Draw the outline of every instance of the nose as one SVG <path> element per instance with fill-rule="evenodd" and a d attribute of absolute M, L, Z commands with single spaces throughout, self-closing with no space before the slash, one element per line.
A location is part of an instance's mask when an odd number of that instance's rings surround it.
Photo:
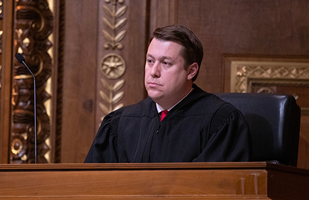
<path fill-rule="evenodd" d="M 153 66 L 151 68 L 151 72 L 150 73 L 152 77 L 156 77 L 156 78 L 160 77 L 161 72 L 160 71 L 160 66 L 158 62 L 155 62 Z"/>

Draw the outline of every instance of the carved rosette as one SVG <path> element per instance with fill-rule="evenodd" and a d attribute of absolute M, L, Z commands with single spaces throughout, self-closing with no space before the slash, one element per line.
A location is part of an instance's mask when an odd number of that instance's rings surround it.
<path fill-rule="evenodd" d="M 52 97 L 45 91 L 47 80 L 51 77 L 52 59 L 48 52 L 52 45 L 48 38 L 53 30 L 53 15 L 46 0 L 17 0 L 14 43 L 15 52 L 23 53 L 25 59 L 28 66 L 36 77 L 37 101 L 37 129 L 38 159 L 39 164 L 48 162 L 44 155 L 51 149 L 46 143 L 46 139 L 50 137 L 50 118 L 47 113 L 44 103 Z M 34 163 L 34 99 L 33 78 L 25 67 L 14 59 L 14 69 L 12 103 L 12 122 L 10 163 Z"/>
<path fill-rule="evenodd" d="M 103 35 L 106 41 L 103 47 L 107 50 L 112 50 L 113 52 L 105 55 L 101 60 L 99 69 L 104 76 L 100 79 L 104 90 L 100 90 L 99 92 L 101 100 L 99 103 L 100 108 L 104 114 L 102 118 L 107 114 L 112 111 L 123 107 L 123 103 L 119 103 L 124 95 L 124 91 L 121 90 L 125 83 L 125 80 L 121 78 L 125 72 L 126 67 L 124 59 L 115 51 L 117 50 L 119 51 L 123 49 L 122 39 L 126 36 L 126 30 L 121 30 L 126 23 L 127 18 L 123 17 L 127 9 L 127 6 L 123 5 L 124 1 L 122 0 L 105 0 L 106 5 L 103 5 L 103 10 L 106 17 L 103 17 L 103 21 L 104 25 Z"/>

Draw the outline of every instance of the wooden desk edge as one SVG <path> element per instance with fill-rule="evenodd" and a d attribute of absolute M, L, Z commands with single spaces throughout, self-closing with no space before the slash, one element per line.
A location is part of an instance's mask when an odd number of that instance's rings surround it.
<path fill-rule="evenodd" d="M 208 169 L 206 170 L 213 169 L 264 169 L 270 164 L 266 162 L 198 162 L 194 163 L 190 162 L 180 162 L 178 163 L 69 163 L 47 164 L 0 164 L 0 171 L 10 171 L 37 170 L 41 171 L 50 170 L 149 170 L 147 169 L 156 170 L 160 170 L 183 169 Z"/>

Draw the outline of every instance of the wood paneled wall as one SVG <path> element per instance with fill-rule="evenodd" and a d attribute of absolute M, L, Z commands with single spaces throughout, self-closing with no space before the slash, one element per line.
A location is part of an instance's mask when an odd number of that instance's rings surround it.
<path fill-rule="evenodd" d="M 9 147 L 10 147 L 9 142 L 9 135 L 11 119 L 11 90 L 12 86 L 11 79 L 11 67 L 4 67 L 12 65 L 12 60 L 10 59 L 12 50 L 13 30 L 12 26 L 13 24 L 11 16 L 13 15 L 13 11 L 14 9 L 12 4 L 4 3 L 2 9 L 6 11 L 3 13 L 2 26 L 3 33 L 2 38 L 2 45 L 1 66 L 2 64 L 1 73 L 1 107 L 0 124 L 1 128 L 0 133 L 0 163 L 8 163 Z M 3 20 L 4 18 L 8 18 L 8 20 Z"/>
<path fill-rule="evenodd" d="M 153 4 L 157 6 L 150 10 L 156 13 L 150 15 L 151 21 L 158 21 L 151 26 L 163 25 L 169 23 L 178 23 L 187 26 L 193 30 L 202 41 L 204 48 L 204 58 L 197 84 L 207 91 L 214 92 L 219 92 L 223 91 L 224 83 L 224 67 L 222 64 L 224 54 L 258 55 L 273 56 L 308 55 L 309 51 L 309 42 L 307 37 L 309 34 L 308 17 L 307 10 L 309 7 L 308 1 L 302 0 L 292 1 L 294 0 L 270 1 L 265 0 L 259 1 L 252 0 L 240 1 L 231 1 L 227 0 L 211 1 L 196 0 L 188 1 L 182 0 L 174 1 L 165 1 L 155 0 Z M 166 17 L 170 13 L 174 13 L 175 17 L 172 21 L 166 20 L 171 18 Z M 166 21 L 161 22 L 161 16 L 164 16 Z M 163 7 L 169 8 L 169 10 L 161 9 Z M 174 8 L 170 5 L 173 2 Z M 152 16 L 157 18 L 152 19 Z"/>
<path fill-rule="evenodd" d="M 298 57 L 302 59 L 309 59 L 309 41 L 307 36 L 309 36 L 309 16 L 307 12 L 309 6 L 309 2 L 305 0 L 293 0 L 271 1 L 266 0 L 258 1 L 253 0 L 239 1 L 222 0 L 216 1 L 212 1 L 194 0 L 190 1 L 182 0 L 152 0 L 150 12 L 150 31 L 159 26 L 177 23 L 187 26 L 194 31 L 201 40 L 204 47 L 204 57 L 198 78 L 196 82 L 200 87 L 209 92 L 231 92 L 223 86 L 230 81 L 230 77 L 224 64 L 226 56 L 232 56 L 242 58 L 250 57 L 253 58 L 293 58 Z M 308 151 L 309 143 L 309 116 L 306 114 L 301 117 L 301 125 L 299 155 L 298 166 L 304 168 L 309 168 L 309 155 Z M 308 91 L 308 87 L 304 87 L 302 91 L 303 97 L 307 99 Z"/>
<path fill-rule="evenodd" d="M 144 98 L 145 94 L 143 84 L 143 74 L 147 35 L 147 1 L 116 1 L 80 0 L 82 1 L 67 0 L 65 6 L 65 36 L 63 86 L 62 133 L 61 142 L 61 162 L 83 162 L 101 122 L 102 118 L 107 114 L 107 110 L 111 111 L 118 106 L 132 104 Z M 107 72 L 105 67 L 112 67 L 107 65 L 103 66 L 103 62 L 112 62 L 119 58 L 124 59 L 115 61 L 114 63 L 123 61 L 119 70 L 124 70 L 123 75 L 111 77 L 113 72 L 117 67 Z M 124 34 L 123 39 L 117 41 L 117 34 Z M 111 39 L 108 37 L 113 37 L 118 45 L 109 43 Z M 116 15 L 117 11 L 122 14 Z M 120 23 L 119 27 L 116 23 Z"/>

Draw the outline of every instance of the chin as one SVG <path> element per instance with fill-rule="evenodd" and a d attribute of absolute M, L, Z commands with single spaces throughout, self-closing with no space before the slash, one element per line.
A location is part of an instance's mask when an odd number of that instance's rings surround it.
<path fill-rule="evenodd" d="M 161 99 L 162 98 L 162 94 L 158 94 L 158 92 L 156 91 L 148 91 L 148 95 L 152 100 L 156 101 L 157 99 Z"/>

